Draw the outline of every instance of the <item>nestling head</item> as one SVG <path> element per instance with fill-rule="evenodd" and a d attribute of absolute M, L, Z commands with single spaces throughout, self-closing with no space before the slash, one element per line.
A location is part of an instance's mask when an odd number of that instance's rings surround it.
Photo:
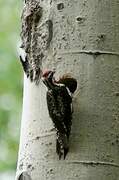
<path fill-rule="evenodd" d="M 68 74 L 65 74 L 61 77 L 59 79 L 57 82 L 57 83 L 62 84 L 63 84 L 69 89 L 71 93 L 74 93 L 77 88 L 77 80 L 71 76 L 71 75 L 67 73 Z"/>

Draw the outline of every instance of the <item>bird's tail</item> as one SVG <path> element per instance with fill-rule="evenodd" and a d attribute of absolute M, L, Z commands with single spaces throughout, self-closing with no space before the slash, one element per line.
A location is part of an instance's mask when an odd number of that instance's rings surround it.
<path fill-rule="evenodd" d="M 64 134 L 57 132 L 56 148 L 56 152 L 58 155 L 60 160 L 63 155 L 64 159 L 65 159 L 67 154 L 69 150 L 69 146 L 68 139 L 66 134 Z"/>

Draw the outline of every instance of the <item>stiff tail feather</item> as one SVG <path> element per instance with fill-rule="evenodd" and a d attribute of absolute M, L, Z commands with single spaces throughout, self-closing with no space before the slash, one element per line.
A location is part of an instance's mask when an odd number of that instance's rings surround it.
<path fill-rule="evenodd" d="M 68 139 L 66 135 L 65 134 L 57 133 L 56 148 L 56 153 L 57 153 L 59 157 L 59 161 L 63 155 L 64 159 L 66 158 L 67 154 L 69 151 Z"/>

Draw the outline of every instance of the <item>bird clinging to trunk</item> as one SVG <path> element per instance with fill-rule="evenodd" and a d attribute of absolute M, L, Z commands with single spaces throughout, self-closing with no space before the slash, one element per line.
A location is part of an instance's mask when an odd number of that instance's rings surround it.
<path fill-rule="evenodd" d="M 52 119 L 54 126 L 56 130 L 56 137 L 57 135 L 56 144 L 56 151 L 59 157 L 60 160 L 63 154 L 64 158 L 64 160 L 69 150 L 69 138 L 71 130 L 72 120 L 72 95 L 75 91 L 77 87 L 77 80 L 67 74 L 64 75 L 56 81 L 54 77 L 55 71 L 53 71 L 47 70 L 43 72 L 42 77 L 43 82 L 46 86 L 48 90 L 47 93 L 47 104 L 50 117 Z"/>

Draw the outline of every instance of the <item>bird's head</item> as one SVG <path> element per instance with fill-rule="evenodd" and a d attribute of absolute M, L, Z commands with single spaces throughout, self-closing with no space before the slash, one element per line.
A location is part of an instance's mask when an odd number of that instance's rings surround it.
<path fill-rule="evenodd" d="M 66 86 L 72 94 L 73 93 L 74 93 L 77 88 L 77 80 L 74 78 L 69 74 L 65 74 L 57 80 L 56 81 L 54 77 L 55 71 L 56 70 L 44 70 L 42 74 L 42 80 L 45 85 L 49 88 L 53 85 L 57 85 L 62 84 Z"/>
<path fill-rule="evenodd" d="M 49 82 L 50 83 L 52 84 L 54 80 L 54 76 L 53 78 L 55 71 L 56 70 L 46 70 L 48 69 L 44 70 L 42 74 L 42 78 L 41 78 L 43 82 L 47 87 Z"/>

